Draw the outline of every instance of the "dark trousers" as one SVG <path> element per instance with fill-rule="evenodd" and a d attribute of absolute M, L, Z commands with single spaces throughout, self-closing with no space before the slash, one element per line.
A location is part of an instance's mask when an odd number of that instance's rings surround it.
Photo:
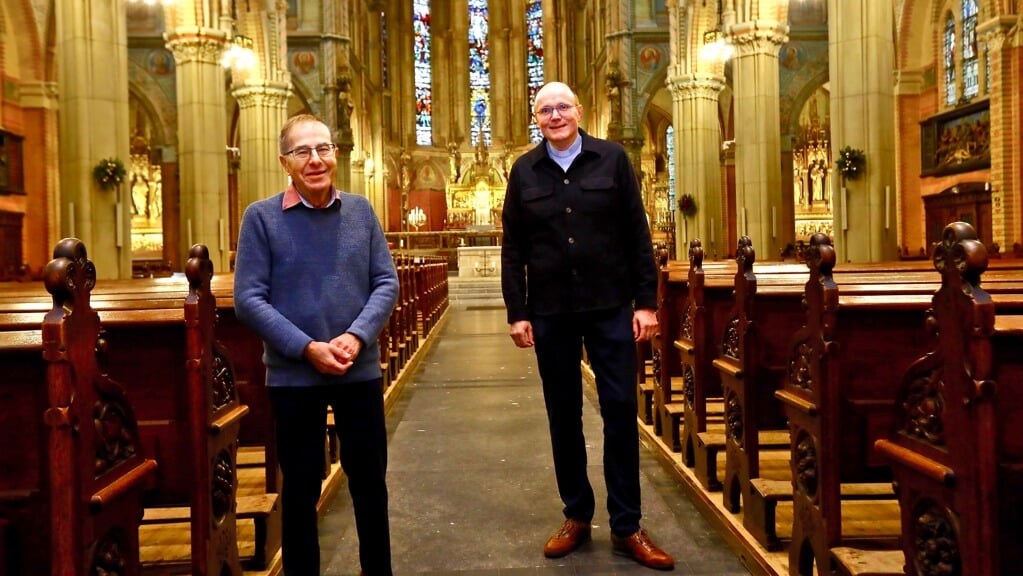
<path fill-rule="evenodd" d="M 318 576 L 320 572 L 317 502 L 320 495 L 323 476 L 327 406 L 332 406 L 338 436 L 340 461 L 347 478 L 355 516 L 362 571 L 369 576 L 391 575 L 387 488 L 385 480 L 387 460 L 387 444 L 381 378 L 372 381 L 311 387 L 291 388 L 271 387 L 269 391 L 275 418 L 279 457 L 283 478 L 282 495 L 283 567 L 285 576 Z"/>
<path fill-rule="evenodd" d="M 604 429 L 603 463 L 611 531 L 617 536 L 628 536 L 638 530 L 641 513 L 639 478 L 639 442 L 635 374 L 635 347 L 632 326 L 632 306 L 624 306 L 616 309 L 531 317 L 536 351 L 548 417 L 558 489 L 565 506 L 564 513 L 567 518 L 590 522 L 594 513 L 594 494 L 587 475 L 587 457 L 582 422 L 582 379 L 580 363 L 584 346 L 594 373 Z"/>

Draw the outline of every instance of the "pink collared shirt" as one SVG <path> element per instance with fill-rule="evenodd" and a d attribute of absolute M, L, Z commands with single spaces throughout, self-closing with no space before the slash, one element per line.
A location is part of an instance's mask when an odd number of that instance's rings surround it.
<path fill-rule="evenodd" d="M 331 202 L 321 208 L 315 207 L 299 194 L 296 188 L 291 183 L 284 193 L 282 204 L 282 211 L 285 211 L 301 203 L 312 209 L 321 209 L 331 207 L 335 201 L 339 201 L 341 192 L 332 186 L 331 189 L 333 193 Z"/>

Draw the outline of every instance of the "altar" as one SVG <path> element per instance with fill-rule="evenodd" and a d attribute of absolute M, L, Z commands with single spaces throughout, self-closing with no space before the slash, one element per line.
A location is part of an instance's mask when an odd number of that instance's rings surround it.
<path fill-rule="evenodd" d="M 457 248 L 458 278 L 500 278 L 501 270 L 501 248 L 497 246 L 462 246 Z"/>

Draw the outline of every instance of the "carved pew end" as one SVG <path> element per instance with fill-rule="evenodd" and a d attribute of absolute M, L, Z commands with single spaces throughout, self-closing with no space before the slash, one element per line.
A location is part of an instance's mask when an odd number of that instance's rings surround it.
<path fill-rule="evenodd" d="M 750 481 L 751 488 L 749 501 L 744 503 L 744 526 L 758 542 L 768 550 L 775 551 L 781 549 L 781 544 L 776 532 L 776 512 L 778 503 L 792 501 L 793 497 L 793 488 L 791 480 L 773 480 L 762 478 L 755 478 Z"/>

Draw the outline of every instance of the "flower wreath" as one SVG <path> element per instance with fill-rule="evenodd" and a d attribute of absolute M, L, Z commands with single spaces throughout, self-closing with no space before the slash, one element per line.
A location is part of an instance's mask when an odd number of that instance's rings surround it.
<path fill-rule="evenodd" d="M 124 179 L 126 175 L 126 171 L 121 161 L 115 158 L 108 158 L 99 161 L 93 169 L 93 178 L 97 185 L 103 190 L 110 190 L 116 188 Z"/>
<path fill-rule="evenodd" d="M 850 180 L 856 180 L 865 172 L 866 157 L 864 151 L 847 146 L 839 150 L 839 155 L 836 161 L 836 166 L 844 178 Z"/>
<path fill-rule="evenodd" d="M 683 194 L 678 201 L 678 208 L 684 217 L 690 217 L 696 214 L 697 210 L 695 199 L 689 194 Z"/>

